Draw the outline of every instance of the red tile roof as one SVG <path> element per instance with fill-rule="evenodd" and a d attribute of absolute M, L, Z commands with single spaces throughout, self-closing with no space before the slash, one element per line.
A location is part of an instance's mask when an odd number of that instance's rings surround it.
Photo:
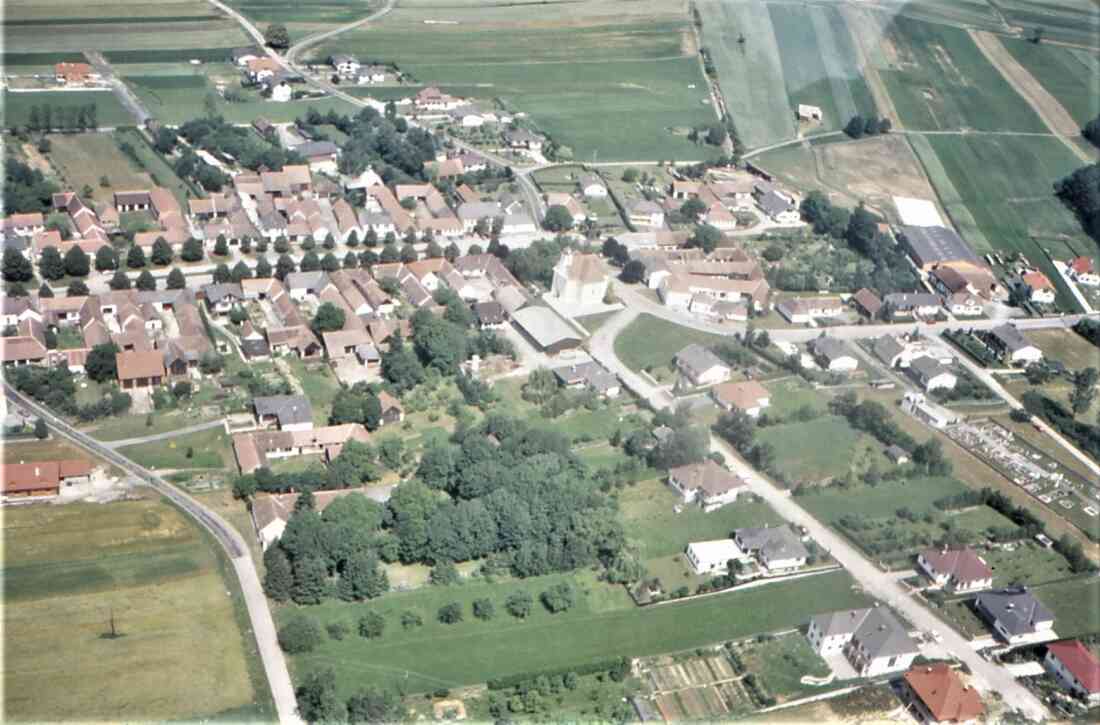
<path fill-rule="evenodd" d="M 48 489 L 57 489 L 61 481 L 67 478 L 88 475 L 92 468 L 91 462 L 86 460 L 66 460 L 62 461 L 44 461 L 28 463 L 6 464 L 2 467 L 2 493 L 20 493 Z"/>
<path fill-rule="evenodd" d="M 135 351 L 120 352 L 116 354 L 116 360 L 119 380 L 125 380 L 142 378 L 163 377 L 165 373 L 163 355 L 160 351 Z"/>
<path fill-rule="evenodd" d="M 1100 660 L 1083 644 L 1077 640 L 1069 640 L 1052 643 L 1047 646 L 1048 652 L 1054 655 L 1076 678 L 1089 693 L 1095 693 L 1100 692 Z"/>
<path fill-rule="evenodd" d="M 1070 263 L 1070 268 L 1078 274 L 1085 274 L 1092 273 L 1094 267 L 1093 260 L 1088 257 L 1080 256 L 1073 259 Z"/>
<path fill-rule="evenodd" d="M 934 665 L 914 668 L 905 674 L 905 680 L 914 693 L 919 698 L 936 721 L 941 722 L 963 722 L 979 718 L 984 712 L 984 706 L 976 690 L 964 684 L 958 674 L 945 663 L 938 663 Z"/>
<path fill-rule="evenodd" d="M 938 572 L 950 575 L 961 582 L 970 582 L 991 579 L 993 575 L 991 568 L 972 550 L 968 548 L 951 550 L 945 549 L 932 549 L 922 552 L 923 558 Z"/>

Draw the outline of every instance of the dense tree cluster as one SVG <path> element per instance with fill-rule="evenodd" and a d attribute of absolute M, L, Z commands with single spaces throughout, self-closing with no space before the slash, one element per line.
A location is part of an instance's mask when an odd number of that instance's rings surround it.
<path fill-rule="evenodd" d="M 1082 135 L 1093 144 L 1100 147 L 1100 115 L 1098 117 L 1088 122 L 1082 130 Z"/>
<path fill-rule="evenodd" d="M 1079 218 L 1086 232 L 1095 240 L 1100 241 L 1100 163 L 1083 167 L 1075 171 L 1069 176 L 1055 183 L 1054 189 L 1056 194 Z"/>
<path fill-rule="evenodd" d="M 31 106 L 26 126 L 27 131 L 35 132 L 64 131 L 69 132 L 98 128 L 98 108 L 95 103 L 57 106 L 48 103 Z"/>
<path fill-rule="evenodd" d="M 49 212 L 52 208 L 52 195 L 59 190 L 55 183 L 47 179 L 41 171 L 33 168 L 8 154 L 4 159 L 3 207 L 7 213 Z"/>
<path fill-rule="evenodd" d="M 1089 318 L 1083 318 L 1077 322 L 1073 329 L 1091 343 L 1095 346 L 1100 347 L 1100 320 Z"/>
<path fill-rule="evenodd" d="M 357 175 L 369 167 L 374 168 L 386 184 L 408 179 L 427 180 L 424 162 L 435 161 L 436 142 L 431 133 L 421 128 L 410 126 L 401 119 L 389 119 L 373 108 L 365 108 L 353 116 L 342 115 L 330 110 L 326 115 L 310 108 L 302 124 L 306 127 L 329 124 L 348 136 L 342 143 L 342 154 L 339 160 L 339 171 L 344 174 Z"/>
<path fill-rule="evenodd" d="M 951 474 L 952 466 L 943 453 L 942 445 L 937 439 L 931 438 L 924 443 L 918 444 L 914 438 L 904 431 L 890 419 L 890 412 L 886 407 L 875 401 L 859 401 L 854 391 L 847 391 L 830 400 L 829 409 L 832 414 L 844 417 L 852 427 L 870 435 L 886 446 L 896 445 L 910 452 L 913 464 L 930 475 L 945 476 Z"/>
<path fill-rule="evenodd" d="M 1100 461 L 1100 425 L 1093 425 L 1076 420 L 1072 411 L 1060 403 L 1035 391 L 1028 391 L 1021 398 L 1026 409 L 1032 414 L 1043 418 L 1062 434 L 1069 438 L 1087 454 L 1095 459 Z"/>
<path fill-rule="evenodd" d="M 178 128 L 178 132 L 192 147 L 204 150 L 225 161 L 232 159 L 241 166 L 254 171 L 263 168 L 279 170 L 286 164 L 304 163 L 304 159 L 294 152 L 284 150 L 281 146 L 264 140 L 248 128 L 235 126 L 219 116 L 210 117 L 206 116 L 188 121 Z"/>
<path fill-rule="evenodd" d="M 55 411 L 65 415 L 74 416 L 83 422 L 90 422 L 100 418 L 123 413 L 130 409 L 131 396 L 117 389 L 113 389 L 94 403 L 79 405 L 76 401 L 76 385 L 73 374 L 65 365 L 53 367 L 25 366 L 11 368 L 5 373 L 7 381 L 18 390 Z"/>
<path fill-rule="evenodd" d="M 548 287 L 552 284 L 553 269 L 560 259 L 562 252 L 562 246 L 559 242 L 551 240 L 537 240 L 526 248 L 513 251 L 508 254 L 504 261 L 505 265 L 518 281 L 526 284 L 531 283 L 538 283 Z"/>
<path fill-rule="evenodd" d="M 887 117 L 877 118 L 873 116 L 867 117 L 856 115 L 851 118 L 844 130 L 847 135 L 854 139 L 888 133 L 892 127 L 892 122 Z"/>

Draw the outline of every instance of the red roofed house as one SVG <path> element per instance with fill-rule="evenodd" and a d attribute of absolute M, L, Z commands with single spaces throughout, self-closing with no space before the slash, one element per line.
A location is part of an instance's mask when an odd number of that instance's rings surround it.
<path fill-rule="evenodd" d="M 1077 283 L 1090 286 L 1100 286 L 1100 274 L 1096 273 L 1092 258 L 1080 256 L 1072 260 L 1069 265 L 1069 274 Z"/>
<path fill-rule="evenodd" d="M 1043 273 L 1036 271 L 1032 271 L 1022 275 L 1022 282 L 1027 286 L 1030 291 L 1030 299 L 1032 302 L 1049 304 L 1054 302 L 1055 296 L 1055 289 L 1049 278 Z"/>
<path fill-rule="evenodd" d="M 62 461 L 44 461 L 28 463 L 6 464 L 2 467 L 2 495 L 5 499 L 16 498 L 30 498 L 56 496 L 62 484 L 69 485 L 87 480 L 93 465 L 87 460 L 64 460 Z"/>
<path fill-rule="evenodd" d="M 117 375 L 120 385 L 124 389 L 147 388 L 161 385 L 165 378 L 164 356 L 161 351 L 141 351 L 134 350 L 116 353 Z"/>
<path fill-rule="evenodd" d="M 938 586 L 955 593 L 971 592 L 989 588 L 993 585 L 993 573 L 990 567 L 970 548 L 950 549 L 926 549 L 918 555 L 918 565 L 928 578 Z"/>
<path fill-rule="evenodd" d="M 66 62 L 55 63 L 55 77 L 58 82 L 67 85 L 83 85 L 92 80 L 98 80 L 99 76 L 90 64 L 81 62 L 70 63 Z"/>
<path fill-rule="evenodd" d="M 747 486 L 746 481 L 709 459 L 702 463 L 691 464 L 670 469 L 668 473 L 669 484 L 682 498 L 685 503 L 699 502 L 707 513 L 735 501 L 737 497 Z"/>
<path fill-rule="evenodd" d="M 1047 653 L 1043 663 L 1045 668 L 1068 690 L 1078 697 L 1084 698 L 1089 706 L 1100 705 L 1100 659 L 1078 640 L 1065 640 L 1047 645 Z"/>
<path fill-rule="evenodd" d="M 910 705 L 921 716 L 917 719 L 922 722 L 942 722 L 965 723 L 977 720 L 984 714 L 984 706 L 977 691 L 964 683 L 959 675 L 947 663 L 939 663 L 915 667 L 904 675 L 905 689 L 909 696 Z"/>
<path fill-rule="evenodd" d="M 762 410 L 770 406 L 770 392 L 758 382 L 753 380 L 739 382 L 730 382 L 722 383 L 713 387 L 710 392 L 716 403 L 727 412 L 736 408 L 754 418 L 758 416 Z"/>

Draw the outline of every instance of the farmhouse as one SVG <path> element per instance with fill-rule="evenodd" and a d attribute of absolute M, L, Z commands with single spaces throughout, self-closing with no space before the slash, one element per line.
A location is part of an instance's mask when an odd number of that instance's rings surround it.
<path fill-rule="evenodd" d="M 962 261 L 980 265 L 980 258 L 954 230 L 941 226 L 901 226 L 898 232 L 904 247 L 918 267 L 927 272 L 938 264 Z"/>
<path fill-rule="evenodd" d="M 0 467 L 2 478 L 0 493 L 4 500 L 52 497 L 58 495 L 61 485 L 71 485 L 87 481 L 93 468 L 92 463 L 86 460 L 62 460 L 58 461 L 42 461 L 27 463 L 6 463 Z"/>
<path fill-rule="evenodd" d="M 552 295 L 556 298 L 575 305 L 593 305 L 602 303 L 607 290 L 608 277 L 600 257 L 594 254 L 574 254 L 566 252 L 561 258 L 553 271 Z"/>
<path fill-rule="evenodd" d="M 921 722 L 932 723 L 966 723 L 979 721 L 984 713 L 984 706 L 978 692 L 963 682 L 959 674 L 947 663 L 939 662 L 932 665 L 920 665 L 905 673 L 903 680 L 905 696 L 918 715 Z"/>
<path fill-rule="evenodd" d="M 1048 304 L 1053 304 L 1055 300 L 1056 292 L 1053 284 L 1049 278 L 1041 272 L 1037 271 L 1028 271 L 1020 277 L 1023 284 L 1029 292 L 1029 300 L 1035 303 Z"/>
<path fill-rule="evenodd" d="M 47 361 L 49 354 L 45 332 L 45 328 L 40 320 L 33 317 L 29 317 L 19 322 L 16 326 L 16 334 L 8 337 L 0 337 L 0 361 L 5 366 L 12 366 L 30 364 L 41 364 Z"/>
<path fill-rule="evenodd" d="M 1100 705 L 1100 661 L 1094 653 L 1078 640 L 1066 640 L 1049 644 L 1043 663 L 1046 670 L 1057 679 L 1062 686 L 1076 696 L 1083 699 L 1090 706 Z"/>
<path fill-rule="evenodd" d="M 985 339 L 1011 364 L 1027 365 L 1039 362 L 1043 359 L 1042 350 L 1028 341 L 1018 330 L 1015 326 L 1006 323 L 990 330 Z"/>
<path fill-rule="evenodd" d="M 536 134 L 522 128 L 504 131 L 504 140 L 509 147 L 515 149 L 524 149 L 537 152 L 541 151 L 543 143 L 543 139 Z"/>
<path fill-rule="evenodd" d="M 862 288 L 852 297 L 852 301 L 858 310 L 867 317 L 871 319 L 877 319 L 884 305 L 883 301 L 873 292 L 866 288 Z"/>
<path fill-rule="evenodd" d="M 848 346 L 841 340 L 829 337 L 819 337 L 809 342 L 809 348 L 815 359 L 821 367 L 832 372 L 840 372 L 847 373 L 858 369 L 858 359 L 848 350 Z"/>
<path fill-rule="evenodd" d="M 809 557 L 809 553 L 796 534 L 786 525 L 773 527 L 736 529 L 734 533 L 734 540 L 741 550 L 757 558 L 763 566 L 771 572 L 790 570 L 805 566 Z"/>
<path fill-rule="evenodd" d="M 642 199 L 634 203 L 629 209 L 628 214 L 628 219 L 631 225 L 644 228 L 660 228 L 664 226 L 664 211 L 660 205 L 652 201 Z"/>
<path fill-rule="evenodd" d="M 833 297 L 821 297 L 807 298 L 799 297 L 782 302 L 775 308 L 787 321 L 793 324 L 808 324 L 818 318 L 832 318 L 843 314 L 845 308 L 841 300 Z"/>
<path fill-rule="evenodd" d="M 302 395 L 278 395 L 257 397 L 253 399 L 254 419 L 257 428 L 269 429 L 273 427 L 283 431 L 313 430 L 312 408 L 309 399 Z"/>
<path fill-rule="evenodd" d="M 241 471 L 245 475 L 268 465 L 270 460 L 307 455 L 322 454 L 327 462 L 338 456 L 344 445 L 352 439 L 367 444 L 371 437 L 362 425 L 353 423 L 296 431 L 263 431 L 237 434 L 233 436 L 234 452 Z"/>
<path fill-rule="evenodd" d="M 686 465 L 670 469 L 668 477 L 669 484 L 681 497 L 684 503 L 698 502 L 707 513 L 735 501 L 739 493 L 747 487 L 746 483 L 740 478 L 712 460 L 708 459 L 704 462 Z"/>
<path fill-rule="evenodd" d="M 1100 274 L 1097 274 L 1094 268 L 1094 263 L 1092 257 L 1079 256 L 1070 261 L 1068 265 L 1070 277 L 1079 284 L 1089 286 L 1100 286 Z"/>
<path fill-rule="evenodd" d="M 903 397 L 901 405 L 902 410 L 924 422 L 933 428 L 941 429 L 958 422 L 959 416 L 950 410 L 927 399 L 923 393 L 907 393 Z"/>
<path fill-rule="evenodd" d="M 920 651 L 899 621 L 885 607 L 876 606 L 871 608 L 849 610 L 820 615 L 811 618 L 807 635 L 813 649 L 823 656 L 843 653 L 849 662 L 862 677 L 872 677 L 909 668 Z"/>
<path fill-rule="evenodd" d="M 556 368 L 552 370 L 560 385 L 568 388 L 587 389 L 605 397 L 612 398 L 617 397 L 621 391 L 620 384 L 616 376 L 605 369 L 598 363 L 591 360 Z"/>
<path fill-rule="evenodd" d="M 12 232 L 16 235 L 26 237 L 41 232 L 45 231 L 44 218 L 40 212 L 35 212 L 31 213 L 22 213 L 12 214 L 5 217 L 2 222 L 2 227 L 5 232 Z"/>
<path fill-rule="evenodd" d="M 936 359 L 928 356 L 920 356 L 911 360 L 909 367 L 910 374 L 924 390 L 929 391 L 937 389 L 951 390 L 957 385 L 957 377 Z"/>
<path fill-rule="evenodd" d="M 695 386 L 713 385 L 728 380 L 732 369 L 711 351 L 699 344 L 691 344 L 680 351 L 675 358 L 676 366 L 680 373 Z"/>
<path fill-rule="evenodd" d="M 548 308 L 540 306 L 531 306 L 512 313 L 513 324 L 542 351 L 550 355 L 555 355 L 561 352 L 580 347 L 583 338 L 574 328 L 561 319 L 558 315 Z"/>
<path fill-rule="evenodd" d="M 606 198 L 608 195 L 608 191 L 601 178 L 595 174 L 586 174 L 580 178 L 578 185 L 583 196 L 587 198 Z"/>
<path fill-rule="evenodd" d="M 953 593 L 964 593 L 976 591 L 991 587 L 993 582 L 993 571 L 971 548 L 953 549 L 942 549 L 927 549 L 918 555 L 917 563 L 923 573 L 937 586 Z"/>
<path fill-rule="evenodd" d="M 761 384 L 753 379 L 742 382 L 727 382 L 716 385 L 710 390 L 711 396 L 719 407 L 726 411 L 739 410 L 754 418 L 758 417 L 761 412 L 770 406 L 770 392 Z"/>
<path fill-rule="evenodd" d="M 338 54 L 330 57 L 329 62 L 338 75 L 343 78 L 351 78 L 356 77 L 361 66 L 358 60 L 353 56 L 345 54 Z"/>
<path fill-rule="evenodd" d="M 81 86 L 99 80 L 100 76 L 90 64 L 82 62 L 60 62 L 55 64 L 54 71 L 56 81 L 67 86 Z"/>
<path fill-rule="evenodd" d="M 708 575 L 725 574 L 728 570 L 731 561 L 744 560 L 746 556 L 732 539 L 723 539 L 688 543 L 686 550 L 686 557 L 694 572 L 698 575 Z"/>
<path fill-rule="evenodd" d="M 942 305 L 942 300 L 939 295 L 928 293 L 892 293 L 885 296 L 883 301 L 891 320 L 900 317 L 935 317 L 939 312 Z"/>
<path fill-rule="evenodd" d="M 1052 612 L 1024 587 L 1004 589 L 981 593 L 974 600 L 975 609 L 993 628 L 996 634 L 1011 645 L 1036 639 L 1053 632 L 1054 617 Z"/>

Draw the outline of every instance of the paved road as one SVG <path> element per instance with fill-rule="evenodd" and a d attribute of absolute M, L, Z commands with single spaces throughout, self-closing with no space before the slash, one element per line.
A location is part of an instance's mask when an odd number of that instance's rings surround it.
<path fill-rule="evenodd" d="M 114 72 L 112 67 L 100 51 L 84 51 L 85 57 L 95 68 L 102 78 L 110 82 L 114 93 L 121 103 L 135 117 L 138 127 L 143 126 L 152 115 L 136 95 Z"/>
<path fill-rule="evenodd" d="M 115 449 L 187 435 L 218 427 L 223 427 L 225 422 L 221 419 L 217 419 L 175 430 L 156 434 L 113 441 L 106 441 L 101 444 L 108 448 Z"/>
<path fill-rule="evenodd" d="M 246 542 L 234 528 L 198 501 L 106 445 L 79 431 L 43 407 L 25 397 L 4 382 L 4 394 L 9 400 L 41 417 L 54 432 L 93 454 L 117 466 L 156 490 L 175 504 L 210 532 L 230 557 L 240 583 L 252 627 L 280 721 L 284 725 L 299 725 L 303 722 L 297 714 L 297 705 L 293 687 L 282 651 L 278 645 L 275 625 Z"/>

